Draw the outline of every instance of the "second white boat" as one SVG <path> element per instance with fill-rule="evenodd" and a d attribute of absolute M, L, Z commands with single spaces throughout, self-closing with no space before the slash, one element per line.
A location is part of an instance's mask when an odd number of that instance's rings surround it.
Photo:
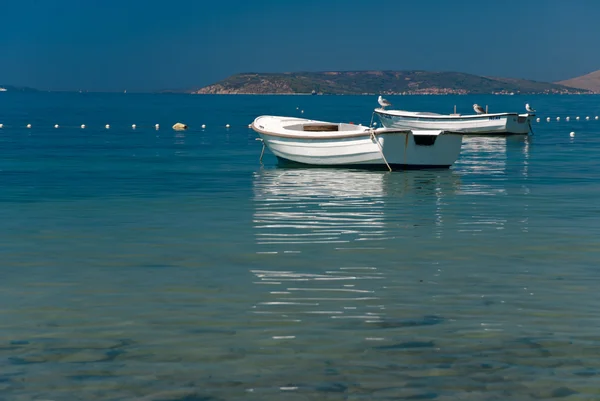
<path fill-rule="evenodd" d="M 440 130 L 414 130 L 382 128 L 376 129 L 358 125 L 343 123 L 334 123 L 289 117 L 269 116 L 260 116 L 250 125 L 260 136 L 265 146 L 280 159 L 309 165 L 330 166 L 378 166 L 398 169 L 417 168 L 447 168 L 456 161 L 460 153 L 463 135 L 456 133 L 450 133 Z"/>
<path fill-rule="evenodd" d="M 514 113 L 485 113 L 468 115 L 452 114 L 446 115 L 427 112 L 415 112 L 400 110 L 387 110 L 384 108 L 378 108 L 373 111 L 379 118 L 384 127 L 400 129 L 435 129 L 461 133 L 468 135 L 526 135 L 530 133 L 531 129 L 531 120 L 535 117 L 535 113 L 526 113 L 522 114 Z"/>

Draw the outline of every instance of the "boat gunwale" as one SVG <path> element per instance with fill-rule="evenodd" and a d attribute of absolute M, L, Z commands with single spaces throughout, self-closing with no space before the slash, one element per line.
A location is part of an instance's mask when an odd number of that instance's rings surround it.
<path fill-rule="evenodd" d="M 486 119 L 490 117 L 507 117 L 513 116 L 517 117 L 522 116 L 526 116 L 515 112 L 495 113 L 491 113 L 476 115 L 471 114 L 469 115 L 442 115 L 418 114 L 418 112 L 414 112 L 401 110 L 386 110 L 378 108 L 373 111 L 377 114 L 395 117 L 420 118 L 428 120 L 448 120 L 452 121 L 457 120 L 466 120 L 464 121 Z M 532 115 L 527 114 L 527 118 Z"/>
<path fill-rule="evenodd" d="M 380 136 L 386 134 L 404 134 L 406 135 L 411 134 L 414 136 L 413 130 L 397 129 L 366 130 L 361 132 L 345 134 L 329 134 L 320 136 L 291 134 L 279 133 L 259 128 L 254 124 L 252 124 L 252 129 L 257 132 L 264 135 L 275 137 L 295 139 L 323 140 L 346 139 L 351 138 L 370 137 L 373 132 L 375 136 Z M 446 135 L 463 135 L 462 133 L 439 130 L 416 130 L 420 132 L 425 131 L 434 131 L 439 133 L 431 134 L 437 136 Z M 421 136 L 425 134 L 417 134 Z"/>
<path fill-rule="evenodd" d="M 343 139 L 365 137 L 370 137 L 372 132 L 377 136 L 383 134 L 407 134 L 411 133 L 411 130 L 401 130 L 395 129 L 376 132 L 378 130 L 367 130 L 359 132 L 341 134 L 337 130 L 338 134 L 326 134 L 319 136 L 303 134 L 289 134 L 270 131 L 260 128 L 253 124 L 251 129 L 261 134 L 276 137 L 296 139 L 322 140 Z M 327 130 L 322 132 L 328 132 Z"/>

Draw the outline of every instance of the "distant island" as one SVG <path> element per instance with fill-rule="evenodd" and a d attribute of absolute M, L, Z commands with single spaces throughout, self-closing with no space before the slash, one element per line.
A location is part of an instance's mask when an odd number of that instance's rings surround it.
<path fill-rule="evenodd" d="M 557 83 L 565 86 L 593 91 L 595 93 L 600 93 L 600 70 L 578 77 L 563 81 L 557 82 Z"/>
<path fill-rule="evenodd" d="M 318 72 L 256 73 L 237 74 L 208 86 L 183 92 L 197 94 L 299 94 L 368 95 L 376 94 L 399 95 L 493 94 L 582 94 L 593 93 L 592 89 L 578 88 L 561 84 L 510 78 L 487 77 L 457 72 L 433 72 L 416 71 L 340 71 Z"/>
<path fill-rule="evenodd" d="M 0 92 L 37 92 L 37 90 L 32 88 L 26 87 L 22 87 L 10 85 L 1 85 L 0 83 Z"/>

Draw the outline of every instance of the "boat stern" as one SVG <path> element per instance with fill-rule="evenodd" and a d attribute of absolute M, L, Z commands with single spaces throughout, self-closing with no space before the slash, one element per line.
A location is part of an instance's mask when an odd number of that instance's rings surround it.
<path fill-rule="evenodd" d="M 392 132 L 388 134 L 376 134 L 382 137 L 382 146 L 384 155 L 390 164 L 403 166 L 407 167 L 410 166 L 418 168 L 447 168 L 454 164 L 459 157 L 462 145 L 462 134 L 449 132 L 440 130 L 407 130 L 404 135 Z M 387 131 L 383 128 L 381 132 Z"/>
<path fill-rule="evenodd" d="M 535 113 L 526 113 L 522 114 L 519 114 L 514 118 L 508 120 L 506 130 L 508 134 L 519 135 L 528 135 L 531 131 L 531 122 L 535 117 Z"/>

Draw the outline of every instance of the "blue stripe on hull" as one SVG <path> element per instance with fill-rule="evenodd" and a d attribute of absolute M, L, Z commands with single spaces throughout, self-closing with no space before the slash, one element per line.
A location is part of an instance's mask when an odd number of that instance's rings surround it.
<path fill-rule="evenodd" d="M 292 167 L 305 168 L 342 168 L 353 169 L 376 170 L 388 171 L 386 164 L 361 164 L 327 165 L 323 165 L 307 164 L 290 160 L 277 156 L 279 166 L 294 168 Z M 391 170 L 410 170 L 433 169 L 448 169 L 451 165 L 411 165 L 390 163 Z"/>
<path fill-rule="evenodd" d="M 488 137 L 494 137 L 515 136 L 525 136 L 529 135 L 529 133 L 525 133 L 503 132 L 457 132 L 454 134 L 459 134 L 465 136 L 471 137 L 475 136 Z M 454 132 L 448 131 L 445 132 L 449 133 L 453 133 Z"/>

